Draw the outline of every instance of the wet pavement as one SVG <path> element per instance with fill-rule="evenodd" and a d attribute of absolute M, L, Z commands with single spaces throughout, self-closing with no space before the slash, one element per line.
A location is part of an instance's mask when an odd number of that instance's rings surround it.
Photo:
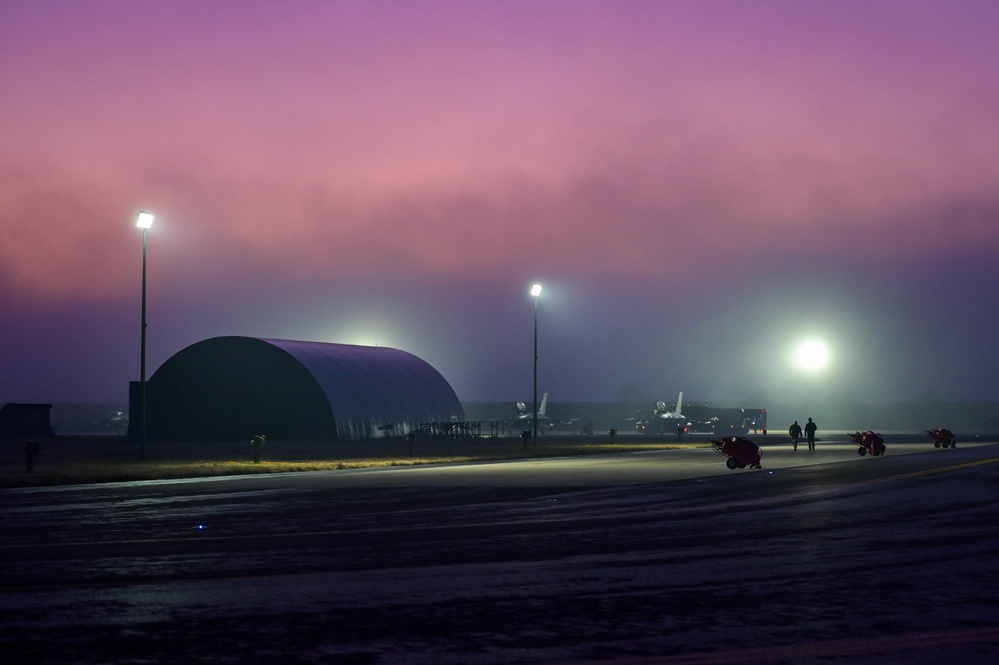
<path fill-rule="evenodd" d="M 585 663 L 861 662 L 878 663 L 996 662 L 999 657 L 999 620 L 994 611 L 995 588 L 999 588 L 999 449 L 988 444 L 943 451 L 894 441 L 886 458 L 858 458 L 855 448 L 821 449 L 810 458 L 781 449 L 764 452 L 764 469 L 729 471 L 713 451 L 675 451 L 591 458 L 204 480 L 2 491 L 4 528 L 0 602 L 0 648 L 17 662 L 52 663 Z"/>

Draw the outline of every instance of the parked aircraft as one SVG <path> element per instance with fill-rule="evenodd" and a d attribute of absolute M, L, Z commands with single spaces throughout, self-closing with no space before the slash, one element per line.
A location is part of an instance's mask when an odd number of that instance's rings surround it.
<path fill-rule="evenodd" d="M 650 417 L 636 420 L 636 429 L 639 433 L 652 434 L 675 434 L 679 435 L 687 431 L 690 423 L 682 413 L 683 392 L 680 391 L 676 405 L 675 410 L 669 410 L 664 402 L 660 401 L 656 402 L 656 409 Z"/>
<path fill-rule="evenodd" d="M 99 424 L 102 428 L 114 430 L 119 436 L 123 436 L 127 433 L 129 421 L 128 415 L 120 411 L 113 411 L 100 420 Z"/>
<path fill-rule="evenodd" d="M 533 426 L 534 416 L 529 410 L 523 401 L 516 402 L 517 414 L 506 422 L 509 430 L 519 426 L 522 430 L 524 425 L 529 425 Z M 548 426 L 549 418 L 546 413 L 548 398 L 548 393 L 544 393 L 543 398 L 537 412 L 537 417 L 539 430 L 542 429 L 542 425 Z"/>
<path fill-rule="evenodd" d="M 524 419 L 533 420 L 533 415 L 528 410 L 524 402 L 517 401 L 516 405 L 518 410 L 517 419 Z M 547 423 L 548 418 L 546 414 L 546 409 L 549 394 L 545 392 L 537 413 L 539 422 L 544 419 Z"/>

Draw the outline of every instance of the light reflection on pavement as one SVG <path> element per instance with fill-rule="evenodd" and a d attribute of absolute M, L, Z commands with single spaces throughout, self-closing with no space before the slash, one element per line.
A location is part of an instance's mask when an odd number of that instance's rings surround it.
<path fill-rule="evenodd" d="M 999 526 L 995 526 L 999 464 L 995 446 L 966 446 L 940 452 L 921 444 L 892 443 L 886 458 L 861 458 L 846 443 L 823 446 L 813 454 L 765 448 L 763 470 L 729 470 L 715 453 L 705 450 L 508 463 L 288 475 L 278 477 L 5 492 L 0 647 L 17 662 L 464 663 L 577 663 L 861 662 L 880 663 L 995 662 L 999 650 L 993 591 L 999 584 Z"/>

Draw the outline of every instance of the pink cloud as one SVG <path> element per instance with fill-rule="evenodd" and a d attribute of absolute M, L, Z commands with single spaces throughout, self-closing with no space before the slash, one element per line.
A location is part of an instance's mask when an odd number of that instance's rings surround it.
<path fill-rule="evenodd" d="M 21 9 L 21 30 L 6 28 L 4 52 L 23 66 L 0 69 L 4 89 L 13 90 L 0 150 L 0 168 L 13 176 L 0 185 L 0 248 L 6 284 L 55 298 L 99 298 L 134 289 L 134 209 L 149 207 L 161 217 L 153 236 L 164 264 L 190 281 L 246 269 L 246 280 L 268 275 L 305 280 L 370 272 L 432 277 L 452 273 L 487 277 L 526 272 L 540 260 L 552 272 L 666 279 L 713 269 L 727 258 L 799 252 L 820 242 L 823 251 L 913 254 L 999 244 L 999 227 L 985 223 L 996 206 L 997 92 L 989 67 L 997 54 L 975 17 L 927 5 L 864 3 L 846 5 L 667 3 L 556 3 L 533 6 L 432 4 L 420 11 L 395 5 L 299 5 L 279 13 L 263 2 L 234 17 L 220 6 L 195 4 L 100 10 L 65 22 Z"/>

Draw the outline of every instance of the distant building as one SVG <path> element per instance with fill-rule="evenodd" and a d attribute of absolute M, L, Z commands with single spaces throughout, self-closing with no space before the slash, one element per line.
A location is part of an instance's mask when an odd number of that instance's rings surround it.
<path fill-rule="evenodd" d="M 405 435 L 426 423 L 464 421 L 462 406 L 450 385 L 433 367 L 413 354 L 392 348 L 228 336 L 205 340 L 187 347 L 168 359 L 146 382 L 147 441 L 213 441 L 248 440 L 255 434 L 265 434 L 269 440 L 362 440 Z M 134 381 L 130 386 L 129 439 L 138 440 L 142 421 L 140 384 Z"/>
<path fill-rule="evenodd" d="M 50 412 L 53 404 L 41 404 L 9 403 L 0 408 L 0 439 L 8 439 L 38 437 L 51 437 L 55 434 L 50 423 Z"/>

